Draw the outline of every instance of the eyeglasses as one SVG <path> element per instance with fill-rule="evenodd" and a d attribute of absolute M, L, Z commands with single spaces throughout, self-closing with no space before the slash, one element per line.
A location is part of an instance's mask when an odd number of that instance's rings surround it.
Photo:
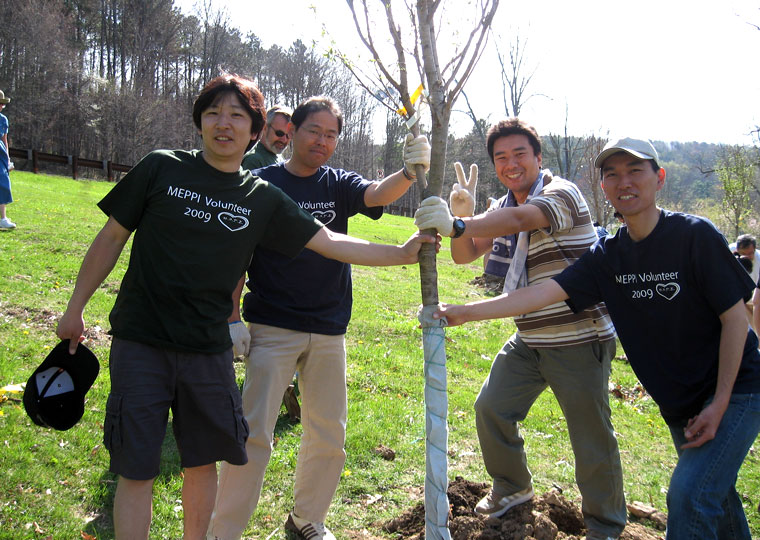
<path fill-rule="evenodd" d="M 279 138 L 285 137 L 290 138 L 290 137 L 289 133 L 281 130 L 273 130 L 274 134 Z"/>
<path fill-rule="evenodd" d="M 326 142 L 331 144 L 337 142 L 337 135 L 330 133 L 324 133 L 315 129 L 305 129 L 306 133 L 313 139 L 318 140 L 324 138 Z"/>

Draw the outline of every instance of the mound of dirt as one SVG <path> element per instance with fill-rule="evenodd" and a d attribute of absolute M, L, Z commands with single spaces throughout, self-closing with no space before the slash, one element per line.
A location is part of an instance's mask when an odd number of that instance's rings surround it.
<path fill-rule="evenodd" d="M 489 274 L 484 273 L 481 275 L 476 277 L 469 282 L 470 284 L 478 286 L 485 289 L 488 293 L 501 294 L 504 284 L 504 277 L 493 276 Z"/>
<path fill-rule="evenodd" d="M 513 508 L 500 518 L 486 518 L 475 513 L 473 509 L 478 501 L 488 493 L 490 485 L 486 483 L 473 483 L 458 476 L 448 487 L 448 494 L 451 510 L 449 526 L 452 540 L 580 540 L 586 533 L 581 511 L 573 502 L 569 501 L 557 490 L 552 490 Z M 401 538 L 424 539 L 424 503 L 420 503 L 384 525 L 385 529 Z M 664 533 L 635 522 L 631 518 L 619 540 L 664 540 Z"/>

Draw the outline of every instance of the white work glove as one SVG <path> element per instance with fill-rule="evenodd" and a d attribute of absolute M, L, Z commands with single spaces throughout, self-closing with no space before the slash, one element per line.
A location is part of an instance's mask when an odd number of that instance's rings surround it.
<path fill-rule="evenodd" d="M 422 165 L 426 174 L 430 167 L 431 151 L 431 147 L 426 137 L 423 134 L 415 138 L 411 133 L 408 133 L 405 140 L 403 152 L 403 156 L 404 166 L 406 173 L 409 177 L 416 178 L 416 172 L 415 165 Z"/>
<path fill-rule="evenodd" d="M 478 168 L 477 164 L 472 164 L 470 168 L 470 173 L 469 180 L 465 179 L 464 171 L 461 163 L 457 162 L 454 165 L 458 181 L 453 187 L 449 198 L 451 211 L 453 215 L 460 217 L 471 217 L 474 213 L 476 202 L 476 188 L 478 180 Z"/>
<path fill-rule="evenodd" d="M 454 218 L 450 213 L 448 205 L 444 199 L 435 196 L 431 196 L 423 200 L 415 214 L 414 223 L 420 230 L 431 229 L 436 229 L 441 236 L 449 237 L 453 235 L 453 226 Z"/>
<path fill-rule="evenodd" d="M 242 321 L 237 321 L 229 323 L 230 336 L 233 344 L 233 356 L 248 356 L 249 352 L 251 339 L 249 330 Z"/>

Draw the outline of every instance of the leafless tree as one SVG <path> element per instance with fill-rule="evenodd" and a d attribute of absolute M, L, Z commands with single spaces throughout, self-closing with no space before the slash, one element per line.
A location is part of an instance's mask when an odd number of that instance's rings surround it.
<path fill-rule="evenodd" d="M 381 88 L 389 99 L 398 94 L 401 103 L 389 108 L 396 109 L 401 105 L 405 117 L 409 119 L 409 129 L 415 136 L 420 132 L 419 118 L 409 83 L 410 69 L 407 54 L 414 60 L 420 80 L 424 82 L 428 93 L 426 100 L 430 109 L 432 150 L 430 172 L 426 183 L 424 167 L 416 165 L 416 177 L 423 188 L 421 197 L 440 195 L 443 182 L 450 115 L 453 105 L 479 59 L 492 20 L 500 0 L 481 0 L 473 5 L 476 9 L 474 26 L 461 46 L 457 45 L 451 58 L 443 64 L 438 54 L 437 31 L 442 16 L 436 12 L 443 6 L 441 0 L 417 0 L 414 6 L 406 3 L 408 22 L 414 39 L 407 50 L 403 42 L 401 26 L 396 24 L 390 0 L 383 1 L 388 30 L 395 53 L 392 63 L 382 57 L 375 43 L 375 28 L 372 24 L 367 0 L 347 0 L 360 38 L 371 54 L 377 70 L 376 88 Z M 446 474 L 437 467 L 430 467 L 426 479 L 426 517 L 426 538 L 451 538 L 445 525 L 447 514 L 438 514 L 441 501 L 427 500 L 446 495 Z M 434 306 L 438 304 L 436 257 L 435 247 L 431 244 L 425 244 L 419 254 L 422 300 L 423 306 Z M 435 372 L 446 362 L 443 347 L 423 340 L 426 358 L 435 355 L 437 362 L 426 363 Z M 439 399 L 434 401 L 436 417 L 447 414 Z M 437 425 L 428 434 L 431 440 L 446 430 Z M 365 80 L 354 70 L 362 85 L 371 90 L 371 95 L 377 95 Z M 445 442 L 442 449 L 426 445 L 426 450 L 445 452 Z M 426 394 L 432 380 L 426 376 Z M 443 334 L 435 332 L 435 336 L 443 343 Z M 360 3 L 361 11 L 357 10 L 355 5 Z M 445 395 L 445 385 L 439 389 Z M 423 335 L 431 327 L 423 328 Z M 445 381 L 445 366 L 442 374 Z M 426 408 L 432 404 L 426 401 Z M 434 230 L 424 231 L 435 234 Z"/>
<path fill-rule="evenodd" d="M 605 226 L 611 222 L 614 210 L 606 199 L 601 186 L 601 177 L 600 170 L 594 166 L 595 157 L 603 150 L 608 138 L 594 135 L 579 139 L 579 146 L 581 150 L 576 183 L 583 193 L 589 207 L 593 220 Z"/>
<path fill-rule="evenodd" d="M 556 166 L 555 172 L 562 177 L 575 182 L 578 176 L 584 149 L 584 140 L 579 137 L 569 135 L 569 122 L 568 107 L 566 103 L 564 130 L 563 134 L 550 134 L 547 138 L 549 143 L 548 148 L 544 148 L 544 160 Z"/>
<path fill-rule="evenodd" d="M 494 41 L 500 66 L 500 72 L 503 91 L 504 109 L 507 116 L 519 116 L 523 105 L 536 94 L 527 94 L 528 87 L 539 65 L 532 68 L 528 67 L 525 55 L 527 44 L 527 38 L 522 38 L 518 31 L 510 43 L 508 53 L 508 61 L 504 56 L 498 46 L 499 39 Z"/>
<path fill-rule="evenodd" d="M 498 35 L 493 41 L 500 67 L 500 77 L 502 85 L 502 95 L 505 115 L 518 117 L 523 106 L 530 98 L 544 94 L 528 94 L 528 88 L 539 65 L 532 68 L 527 67 L 526 53 L 527 39 L 522 39 L 519 33 L 515 33 L 513 40 L 509 43 L 509 49 L 505 57 L 498 45 L 501 39 Z M 484 145 L 486 144 L 486 137 L 485 132 L 469 101 L 466 92 L 461 91 L 467 107 L 465 112 L 470 118 Z"/>
<path fill-rule="evenodd" d="M 417 0 L 414 5 L 406 4 L 405 16 L 411 28 L 409 33 L 402 34 L 401 26 L 396 23 L 391 0 L 383 3 L 388 31 L 396 57 L 384 59 L 376 45 L 376 25 L 372 22 L 368 0 L 347 0 L 359 37 L 372 56 L 377 72 L 369 79 L 357 69 L 353 70 L 359 82 L 375 96 L 378 89 L 385 89 L 384 95 L 391 99 L 396 95 L 401 103 L 390 103 L 384 98 L 383 104 L 393 110 L 403 107 L 406 118 L 413 118 L 417 110 L 411 99 L 415 87 L 410 87 L 410 69 L 415 67 L 420 80 L 426 83 L 431 119 L 431 144 L 433 149 L 429 176 L 421 196 L 440 195 L 443 181 L 449 123 L 452 107 L 481 55 L 499 0 L 485 0 L 478 3 L 474 27 L 465 37 L 465 42 L 456 48 L 451 58 L 444 63 L 439 59 L 436 27 L 440 21 L 439 11 L 442 7 L 441 0 Z M 420 257 L 420 268 L 423 305 L 438 304 L 437 276 L 434 248 L 427 245 Z M 425 182 L 424 171 L 419 166 L 417 174 L 420 181 Z M 419 122 L 409 128 L 416 135 L 419 131 Z M 402 38 L 410 34 L 414 41 L 405 44 Z M 414 63 L 410 65 L 408 55 Z"/>

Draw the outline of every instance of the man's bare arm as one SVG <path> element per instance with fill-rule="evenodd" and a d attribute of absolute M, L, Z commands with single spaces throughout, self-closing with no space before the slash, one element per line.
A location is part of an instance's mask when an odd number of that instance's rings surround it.
<path fill-rule="evenodd" d="M 74 290 L 70 299 L 66 310 L 59 322 L 56 333 L 60 339 L 71 339 L 70 351 L 73 355 L 84 330 L 83 312 L 88 301 L 114 267 L 131 233 L 111 216 L 93 242 L 84 258 L 78 274 Z"/>
<path fill-rule="evenodd" d="M 746 340 L 748 328 L 744 301 L 741 300 L 720 315 L 721 327 L 718 374 L 715 392 L 712 402 L 696 416 L 688 421 L 685 433 L 688 443 L 682 446 L 683 449 L 700 446 L 714 438 L 729 402 L 733 389 L 734 384 L 742 359 L 743 351 Z"/>
<path fill-rule="evenodd" d="M 508 294 L 503 294 L 497 297 L 463 305 L 442 304 L 438 310 L 434 313 L 433 318 L 438 319 L 446 317 L 449 326 L 455 326 L 472 321 L 512 317 L 532 312 L 547 306 L 567 299 L 569 297 L 556 281 L 550 279 L 537 285 L 519 289 Z"/>
<path fill-rule="evenodd" d="M 405 244 L 399 246 L 376 244 L 346 235 L 330 231 L 327 227 L 322 227 L 305 246 L 310 249 L 326 257 L 347 263 L 369 266 L 388 266 L 404 264 L 411 264 L 417 262 L 419 249 L 423 243 L 436 243 L 438 249 L 439 243 L 435 237 L 416 233 L 410 237 Z"/>

